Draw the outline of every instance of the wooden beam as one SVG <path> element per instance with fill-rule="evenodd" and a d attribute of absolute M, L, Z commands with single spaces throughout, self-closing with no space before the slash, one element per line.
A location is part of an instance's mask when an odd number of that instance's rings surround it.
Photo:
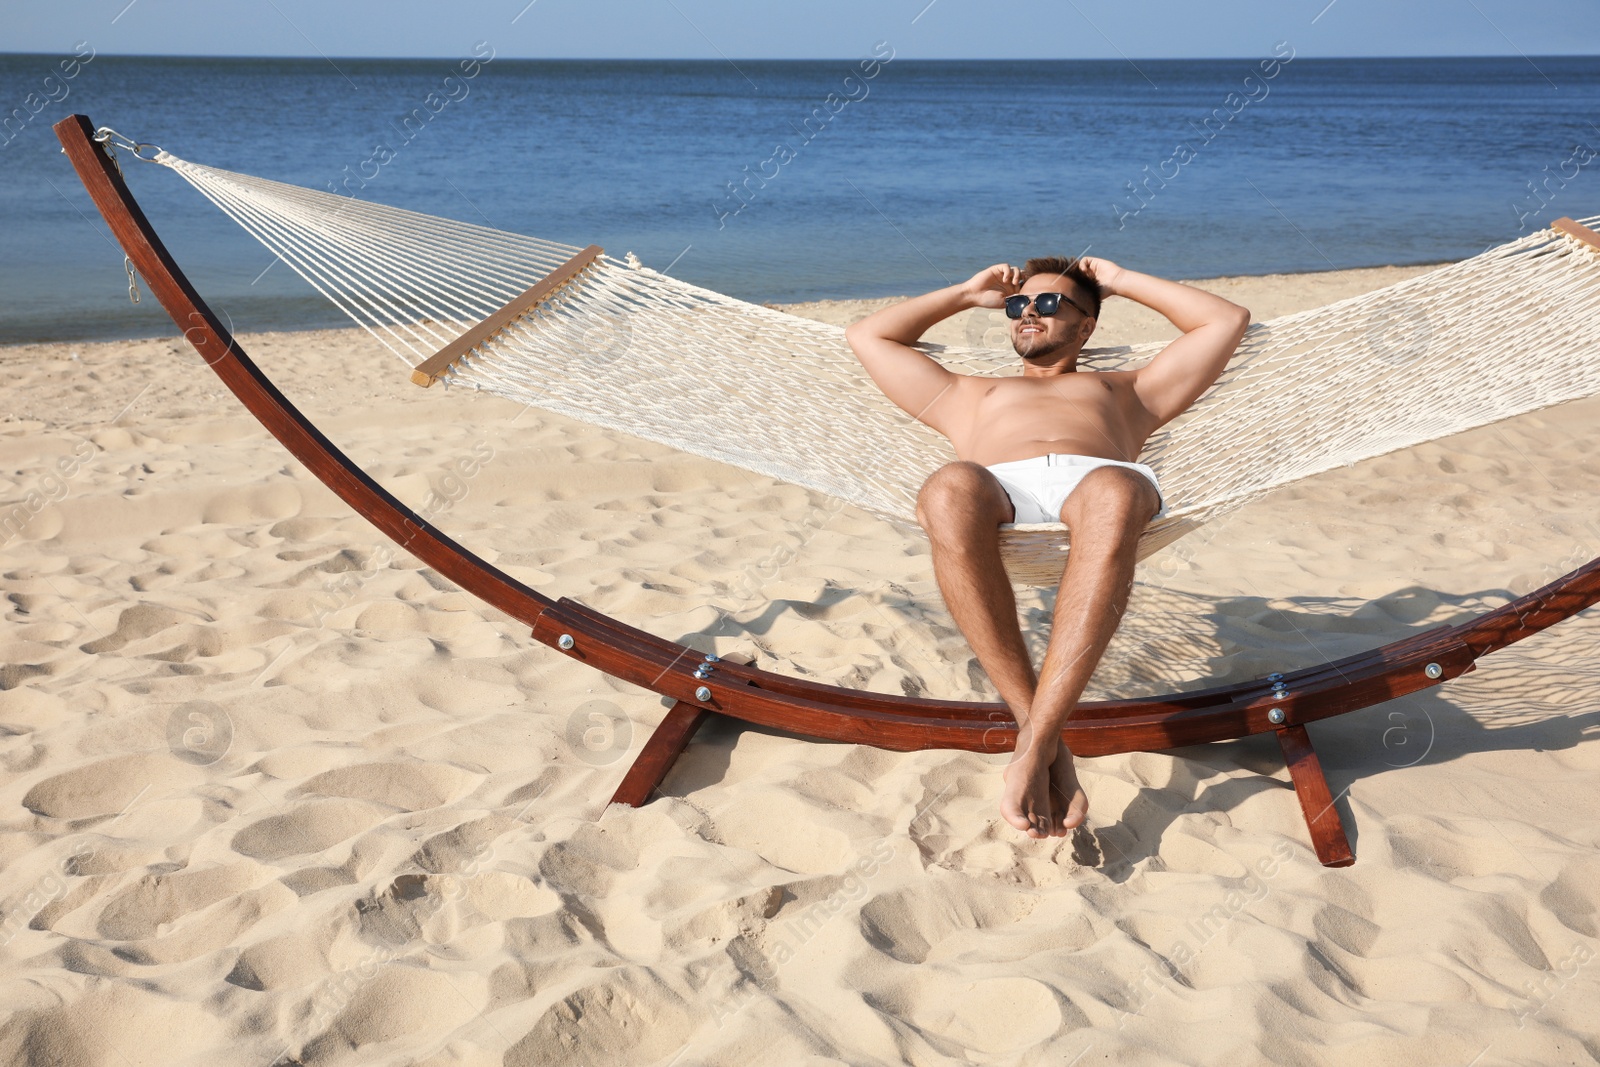
<path fill-rule="evenodd" d="M 942 747 L 988 752 L 1010 751 L 1016 741 L 1016 726 L 1002 705 L 962 704 L 874 694 L 788 679 L 757 669 L 719 662 L 707 672 L 700 653 L 561 601 L 546 610 L 533 626 L 533 638 L 600 671 L 680 701 L 754 723 L 817 739 L 863 743 L 900 752 Z M 1452 637 L 1446 645 L 1414 644 L 1403 657 L 1375 656 L 1365 663 L 1333 674 L 1316 669 L 1286 675 L 1283 694 L 1253 684 L 1223 704 L 1188 706 L 1157 697 L 1120 704 L 1117 715 L 1064 722 L 1060 739 L 1076 754 L 1088 756 L 1167 749 L 1236 738 L 1342 714 L 1447 681 L 1471 669 L 1474 658 L 1466 644 Z"/>
<path fill-rule="evenodd" d="M 648 740 L 619 785 L 609 803 L 639 808 L 648 801 L 702 723 L 712 714 L 704 709 L 680 701 L 673 704 L 660 724 Z"/>
<path fill-rule="evenodd" d="M 1600 252 L 1600 235 L 1569 217 L 1564 217 L 1551 222 L 1551 228 L 1574 238 Z"/>
<path fill-rule="evenodd" d="M 1353 864 L 1354 857 L 1318 759 L 1305 728 L 1301 726 L 1291 726 L 1277 730 L 1277 736 L 1289 770 L 1318 859 L 1326 867 L 1343 867 Z"/>
<path fill-rule="evenodd" d="M 1351 683 L 1371 677 L 1374 668 L 1392 668 L 1399 676 L 1422 669 L 1428 661 L 1441 660 L 1452 664 L 1454 673 L 1442 671 L 1436 683 L 1471 668 L 1460 656 L 1462 643 L 1445 628 L 1437 628 L 1373 649 L 1281 676 L 1287 692 L 1279 696 L 1270 684 L 1277 676 L 1202 690 L 1144 698 L 1081 702 L 1066 722 L 1071 728 L 1091 725 L 1096 720 L 1263 702 L 1283 708 L 1295 723 L 1326 717 L 1305 707 L 1305 697 L 1346 689 Z M 755 667 L 723 660 L 717 664 L 716 675 L 772 693 L 814 699 L 845 709 L 873 710 L 927 718 L 981 721 L 986 727 L 1013 722 L 1002 703 L 936 700 L 845 689 L 767 672 Z M 549 618 L 559 632 L 590 633 L 594 639 L 649 657 L 659 668 L 689 670 L 699 665 L 698 654 L 685 647 L 628 626 L 578 602 L 563 597 Z M 1425 673 L 1414 683 L 1425 685 Z"/>
<path fill-rule="evenodd" d="M 598 259 L 603 252 L 601 246 L 589 245 L 479 323 L 463 333 L 413 370 L 411 376 L 412 382 L 424 387 L 430 386 L 461 358 L 550 297 Z"/>

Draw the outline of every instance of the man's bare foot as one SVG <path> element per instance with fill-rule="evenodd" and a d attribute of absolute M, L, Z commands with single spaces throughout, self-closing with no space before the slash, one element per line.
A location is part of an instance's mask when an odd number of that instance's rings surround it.
<path fill-rule="evenodd" d="M 1050 797 L 1054 831 L 1051 836 L 1065 836 L 1085 821 L 1088 803 L 1086 794 L 1079 783 L 1075 772 L 1074 757 L 1065 745 L 1060 745 L 1050 769 Z"/>
<path fill-rule="evenodd" d="M 1020 730 L 1012 760 L 1002 771 L 1003 784 L 1000 806 L 1002 815 L 1010 825 L 1032 838 L 1041 839 L 1055 834 L 1057 821 L 1052 814 L 1052 765 L 1061 746 L 1054 737 L 1036 743 L 1029 729 L 1024 727 Z M 1070 755 L 1067 774 L 1071 775 Z"/>

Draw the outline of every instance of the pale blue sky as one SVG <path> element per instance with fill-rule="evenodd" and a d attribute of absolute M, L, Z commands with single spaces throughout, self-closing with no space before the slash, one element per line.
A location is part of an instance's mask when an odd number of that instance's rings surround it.
<path fill-rule="evenodd" d="M 102 54 L 155 54 L 313 56 L 455 56 L 476 40 L 489 40 L 503 57 L 818 58 L 864 55 L 876 40 L 889 40 L 901 58 L 985 58 L 1252 57 L 1277 40 L 1289 40 L 1300 56 L 1600 54 L 1600 3 L 1595 0 L 1155 0 L 1018 0 L 1004 5 L 968 0 L 824 0 L 779 3 L 750 0 L 330 0 L 52 0 L 13 7 L 7 14 L 0 50 L 62 54 L 82 39 Z"/>

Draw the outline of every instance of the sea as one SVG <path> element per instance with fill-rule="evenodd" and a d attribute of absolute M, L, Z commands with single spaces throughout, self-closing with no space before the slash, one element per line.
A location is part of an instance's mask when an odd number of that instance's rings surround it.
<path fill-rule="evenodd" d="M 962 280 L 986 266 L 1046 254 L 1091 254 L 1171 278 L 1277 273 L 1457 260 L 1532 231 L 1557 217 L 1600 214 L 1600 57 L 1326 59 L 1298 56 L 1286 44 L 1233 60 L 927 61 L 895 56 L 887 44 L 834 60 L 550 61 L 499 57 L 485 44 L 439 60 L 140 58 L 86 54 L 0 56 L 0 343 L 126 338 L 174 332 L 153 298 L 131 305 L 121 255 L 60 151 L 50 125 L 72 112 L 195 162 L 578 245 L 597 244 L 694 283 L 758 303 L 913 294 Z M 124 169 L 141 204 L 200 293 L 242 331 L 344 325 L 342 315 L 166 168 L 125 157 Z"/>

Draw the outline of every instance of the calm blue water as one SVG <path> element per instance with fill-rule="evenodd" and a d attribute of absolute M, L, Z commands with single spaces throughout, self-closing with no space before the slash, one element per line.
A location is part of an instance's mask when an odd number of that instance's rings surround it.
<path fill-rule="evenodd" d="M 362 171 L 380 141 L 395 151 L 359 192 L 364 198 L 640 257 L 653 267 L 746 299 L 772 302 L 923 292 L 997 261 L 1084 250 L 1173 278 L 1455 260 L 1519 234 L 1518 202 L 1534 226 L 1555 216 L 1600 213 L 1600 159 L 1551 181 L 1548 208 L 1531 199 L 1526 184 L 1560 172 L 1578 143 L 1600 149 L 1600 59 L 1585 58 L 1485 59 L 1293 60 L 1263 80 L 1259 59 L 1115 62 L 890 61 L 865 80 L 859 61 L 535 61 L 495 59 L 465 80 L 450 60 L 218 60 L 96 57 L 21 129 L 17 119 L 60 57 L 0 55 L 0 109 L 16 111 L 0 152 L 0 342 L 149 335 L 173 329 L 151 299 L 130 308 L 120 259 L 48 128 L 72 110 L 195 161 L 319 188 Z M 201 292 L 242 329 L 315 327 L 346 321 L 280 264 L 258 278 L 271 257 L 168 170 L 128 162 L 135 193 Z M 1124 183 L 1143 180 L 1146 169 L 1176 176 L 1152 185 L 1139 212 Z M 740 212 L 725 186 L 758 171 Z M 429 115 L 406 132 L 400 117 L 416 108 Z M 1218 109 L 1210 141 L 1196 128 Z M 1181 140 L 1194 156 L 1175 158 Z"/>

